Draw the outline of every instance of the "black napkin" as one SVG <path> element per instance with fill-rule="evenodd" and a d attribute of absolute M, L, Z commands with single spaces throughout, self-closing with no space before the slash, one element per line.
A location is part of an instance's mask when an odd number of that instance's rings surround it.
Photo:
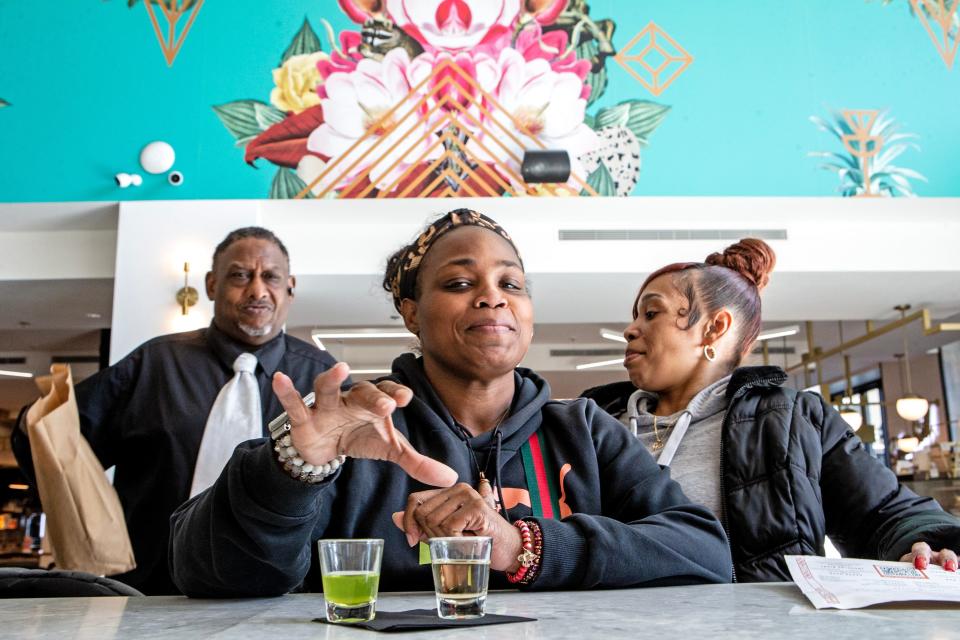
<path fill-rule="evenodd" d="M 417 609 L 406 611 L 377 611 L 375 619 L 371 621 L 345 624 L 341 623 L 329 623 L 361 628 L 381 632 L 393 632 L 414 631 L 455 627 L 467 627 L 533 621 L 537 619 L 517 616 L 487 614 L 482 617 L 466 619 L 445 619 L 439 618 L 435 609 Z M 315 618 L 314 622 L 328 623 L 326 618 Z"/>

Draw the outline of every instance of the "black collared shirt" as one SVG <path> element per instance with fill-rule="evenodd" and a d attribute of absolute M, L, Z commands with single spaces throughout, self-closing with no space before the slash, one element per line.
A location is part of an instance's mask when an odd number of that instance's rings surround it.
<path fill-rule="evenodd" d="M 271 377 L 277 370 L 289 375 L 301 394 L 311 390 L 314 377 L 336 363 L 328 353 L 292 336 L 282 334 L 255 350 L 237 342 L 212 325 L 205 329 L 159 337 L 145 343 L 117 363 L 76 385 L 76 392 L 82 431 L 105 468 L 116 466 L 114 483 L 124 510 L 137 565 L 135 570 L 115 577 L 150 595 L 177 592 L 168 574 L 167 555 L 170 515 L 189 495 L 193 472 L 208 414 L 222 386 L 235 375 L 231 366 L 240 352 L 249 351 L 258 357 L 256 376 L 260 387 L 265 436 L 268 421 L 283 411 L 271 388 Z M 24 442 L 19 443 L 18 459 L 23 460 Z"/>

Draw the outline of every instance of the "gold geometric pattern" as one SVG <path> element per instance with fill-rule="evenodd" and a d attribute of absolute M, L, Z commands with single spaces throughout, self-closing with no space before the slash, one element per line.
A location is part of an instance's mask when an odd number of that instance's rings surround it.
<path fill-rule="evenodd" d="M 883 144 L 882 137 L 870 134 L 879 114 L 879 110 L 849 109 L 842 112 L 844 119 L 853 133 L 842 135 L 841 140 L 846 150 L 860 161 L 864 191 L 855 197 L 877 197 L 880 195 L 871 192 L 870 160 L 878 154 Z"/>
<path fill-rule="evenodd" d="M 951 31 L 958 8 L 960 0 L 917 0 L 910 0 L 914 12 L 920 20 L 948 69 L 952 69 L 960 42 L 960 29 L 951 36 Z M 942 38 L 938 36 L 931 21 L 939 28 Z"/>
<path fill-rule="evenodd" d="M 546 149 L 546 145 L 500 105 L 496 99 L 478 85 L 472 76 L 451 60 L 446 59 L 436 66 L 429 76 L 413 87 L 408 96 L 385 113 L 349 148 L 328 163 L 320 174 L 297 195 L 297 199 L 304 198 L 320 183 L 326 184 L 313 197 L 327 197 L 365 159 L 370 157 L 373 161 L 340 190 L 340 198 L 366 198 L 377 188 L 369 176 L 376 169 L 387 176 L 402 163 L 410 165 L 385 188 L 378 190 L 376 198 L 487 196 L 563 195 L 567 190 L 565 185 L 539 184 L 538 188 L 516 189 L 525 182 L 516 169 L 491 151 L 496 148 L 517 166 L 523 161 L 503 140 L 508 139 L 521 149 L 526 145 L 495 114 L 502 114 L 539 149 Z M 428 122 L 436 116 L 439 122 L 423 135 L 400 139 L 387 147 L 388 133 L 410 118 Z M 589 195 L 597 195 L 582 177 L 571 173 L 570 180 L 576 182 Z M 374 139 L 372 145 L 348 164 L 347 159 L 360 145 Z M 470 150 L 470 141 L 490 158 L 483 161 Z M 439 78 L 436 85 L 421 96 L 421 92 L 434 78 Z M 419 113 L 431 100 L 435 103 L 426 114 Z M 487 118 L 485 123 L 471 111 L 471 107 Z M 401 113 L 401 106 L 412 102 L 413 106 Z M 432 153 L 443 152 L 427 164 Z M 460 132 L 460 139 L 453 133 L 454 129 Z M 390 156 L 397 158 L 388 165 Z M 501 173 L 511 178 L 505 181 Z"/>
<path fill-rule="evenodd" d="M 655 23 L 651 22 L 636 35 L 614 58 L 617 62 L 655 96 L 659 96 L 680 76 L 693 61 L 693 57 Z M 635 48 L 641 51 L 636 54 L 629 53 Z"/>
<path fill-rule="evenodd" d="M 186 38 L 199 12 L 204 0 L 196 0 L 192 4 L 188 4 L 189 0 L 144 0 L 144 4 L 147 10 L 157 38 L 168 66 L 171 66 Z M 167 27 L 165 37 L 162 30 L 153 5 L 155 3 L 159 5 Z M 177 24 L 183 15 L 189 12 L 188 20 L 183 28 L 177 36 Z"/>

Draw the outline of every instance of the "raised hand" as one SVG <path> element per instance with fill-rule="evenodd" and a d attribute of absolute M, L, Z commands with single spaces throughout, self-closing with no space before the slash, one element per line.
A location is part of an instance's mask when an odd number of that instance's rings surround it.
<path fill-rule="evenodd" d="M 291 425 L 290 436 L 294 446 L 305 461 L 316 465 L 323 464 L 342 454 L 349 457 L 391 461 L 397 464 L 413 478 L 428 485 L 446 487 L 453 485 L 457 478 L 456 472 L 446 465 L 418 453 L 394 427 L 391 416 L 397 408 L 406 406 L 413 397 L 409 388 L 391 381 L 383 381 L 375 385 L 369 382 L 359 382 L 345 392 L 341 392 L 341 385 L 349 375 L 349 367 L 344 363 L 339 363 L 331 369 L 317 376 L 314 382 L 315 403 L 313 407 L 307 407 L 287 376 L 279 372 L 274 375 L 272 383 L 273 389 L 289 417 Z"/>

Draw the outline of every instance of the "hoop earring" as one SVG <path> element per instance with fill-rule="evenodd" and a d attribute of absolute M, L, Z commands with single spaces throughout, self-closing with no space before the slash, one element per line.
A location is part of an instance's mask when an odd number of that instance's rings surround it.
<path fill-rule="evenodd" d="M 711 362 L 715 361 L 717 356 L 715 348 L 711 345 L 704 345 L 703 350 L 703 354 L 706 360 Z"/>

